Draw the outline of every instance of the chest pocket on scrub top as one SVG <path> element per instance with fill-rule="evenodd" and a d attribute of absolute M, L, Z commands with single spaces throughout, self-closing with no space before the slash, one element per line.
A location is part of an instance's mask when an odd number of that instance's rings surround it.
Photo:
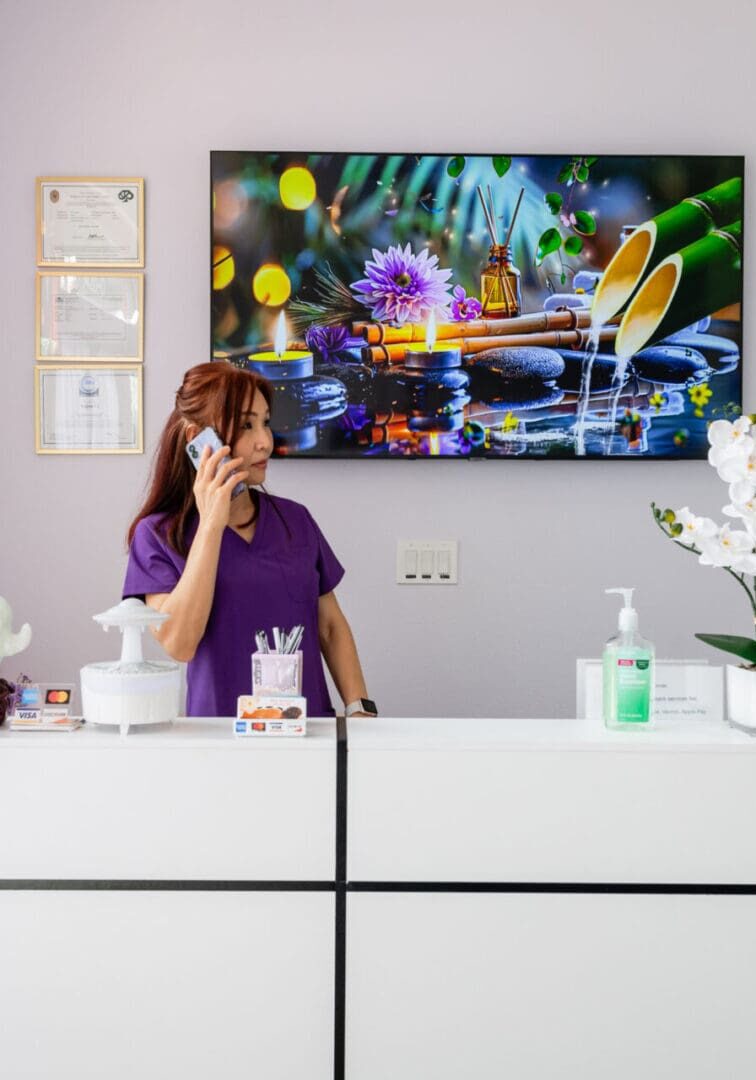
<path fill-rule="evenodd" d="M 316 567 L 316 555 L 314 547 L 294 542 L 284 543 L 279 551 L 277 557 L 285 588 L 290 599 L 298 603 L 316 600 L 318 595 L 318 577 Z"/>

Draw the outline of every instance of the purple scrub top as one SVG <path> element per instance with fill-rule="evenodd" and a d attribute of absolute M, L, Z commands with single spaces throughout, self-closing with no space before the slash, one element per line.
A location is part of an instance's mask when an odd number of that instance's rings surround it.
<path fill-rule="evenodd" d="M 236 716 L 237 696 L 251 693 L 251 655 L 255 648 L 255 632 L 265 630 L 272 648 L 274 625 L 288 632 L 297 624 L 303 624 L 303 689 L 309 717 L 334 715 L 326 685 L 318 637 L 318 597 L 335 589 L 345 572 L 308 510 L 294 501 L 259 493 L 259 521 L 249 544 L 231 528 L 225 528 L 222 540 L 213 601 L 206 630 L 188 667 L 186 716 Z M 162 529 L 166 515 L 153 513 L 139 522 L 132 540 L 123 591 L 123 598 L 173 591 L 187 563 L 169 544 Z M 200 521 L 196 514 L 187 531 L 190 545 Z"/>

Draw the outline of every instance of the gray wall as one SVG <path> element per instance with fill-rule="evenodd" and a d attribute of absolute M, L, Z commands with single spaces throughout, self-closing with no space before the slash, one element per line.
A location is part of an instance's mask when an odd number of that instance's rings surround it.
<path fill-rule="evenodd" d="M 112 4 L 89 1 L 4 3 L 0 54 L 3 248 L 0 263 L 0 393 L 2 400 L 0 591 L 35 631 L 29 652 L 4 662 L 4 675 L 24 670 L 42 679 L 75 679 L 81 663 L 113 656 L 118 640 L 102 634 L 89 617 L 118 600 L 125 561 L 123 533 L 139 502 L 155 441 L 186 367 L 206 359 L 209 330 L 208 261 L 208 153 L 210 149 L 508 149 L 536 152 L 741 153 L 748 155 L 748 208 L 754 183 L 754 8 L 744 0 L 721 6 L 722 19 L 703 1 L 593 5 L 387 0 L 378 3 L 233 0 Z M 616 605 L 601 590 L 616 584 L 636 584 L 642 626 L 662 656 L 719 658 L 692 639 L 693 630 L 750 632 L 748 609 L 735 584 L 664 541 L 647 511 L 650 499 L 717 515 L 726 492 L 703 462 L 355 462 L 281 461 L 269 468 L 269 488 L 308 504 L 349 571 L 338 593 L 354 627 L 372 694 L 390 715 L 572 715 L 575 657 L 596 654 L 616 623 Z M 34 305 L 34 178 L 46 174 L 143 175 L 147 194 L 145 385 L 145 457 L 35 456 L 33 425 Z M 458 538 L 461 580 L 458 587 L 414 589 L 393 584 L 396 538 Z M 751 342 L 755 305 L 746 304 L 746 341 Z M 745 403 L 752 408 L 753 373 L 746 370 Z M 748 260 L 745 293 L 751 293 L 754 263 Z"/>

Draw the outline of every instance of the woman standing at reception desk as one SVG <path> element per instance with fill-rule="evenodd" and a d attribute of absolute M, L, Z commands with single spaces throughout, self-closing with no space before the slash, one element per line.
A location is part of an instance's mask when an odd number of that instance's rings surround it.
<path fill-rule="evenodd" d="M 303 626 L 303 690 L 311 716 L 333 716 L 321 659 L 322 652 L 349 715 L 376 715 L 375 705 L 369 700 L 353 635 L 333 591 L 345 572 L 305 506 L 255 489 L 263 483 L 274 444 L 269 418 L 273 391 L 266 379 L 223 362 L 210 362 L 187 371 L 157 448 L 150 491 L 128 533 L 129 559 L 122 596 L 138 596 L 154 608 L 171 616 L 154 634 L 172 658 L 188 663 L 186 714 L 192 716 L 234 716 L 237 696 L 250 692 L 250 655 L 255 649 L 255 634 L 263 629 L 272 641 L 274 627 Z M 227 444 L 213 453 L 205 446 L 195 472 L 185 448 L 206 427 L 214 428 Z M 233 492 L 241 480 L 243 486 L 235 498 Z"/>

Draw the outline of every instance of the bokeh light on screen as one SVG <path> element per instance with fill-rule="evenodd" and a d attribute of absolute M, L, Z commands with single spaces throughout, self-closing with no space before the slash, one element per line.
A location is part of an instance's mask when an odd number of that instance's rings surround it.
<path fill-rule="evenodd" d="M 213 289 L 217 291 L 224 288 L 233 280 L 235 273 L 235 265 L 233 256 L 228 248 L 217 244 L 213 249 Z"/>
<path fill-rule="evenodd" d="M 308 169 L 300 166 L 292 166 L 282 173 L 279 183 L 279 190 L 282 203 L 288 209 L 301 211 L 307 209 L 315 199 L 317 192 L 314 178 Z"/>
<path fill-rule="evenodd" d="M 213 207 L 214 219 L 216 227 L 222 229 L 232 228 L 247 208 L 248 198 L 241 184 L 233 180 L 226 180 L 216 185 L 213 192 Z"/>
<path fill-rule="evenodd" d="M 281 266 L 271 263 L 262 265 L 254 275 L 252 286 L 253 295 L 260 304 L 272 307 L 280 306 L 288 300 L 291 294 L 291 283 L 287 274 Z"/>

